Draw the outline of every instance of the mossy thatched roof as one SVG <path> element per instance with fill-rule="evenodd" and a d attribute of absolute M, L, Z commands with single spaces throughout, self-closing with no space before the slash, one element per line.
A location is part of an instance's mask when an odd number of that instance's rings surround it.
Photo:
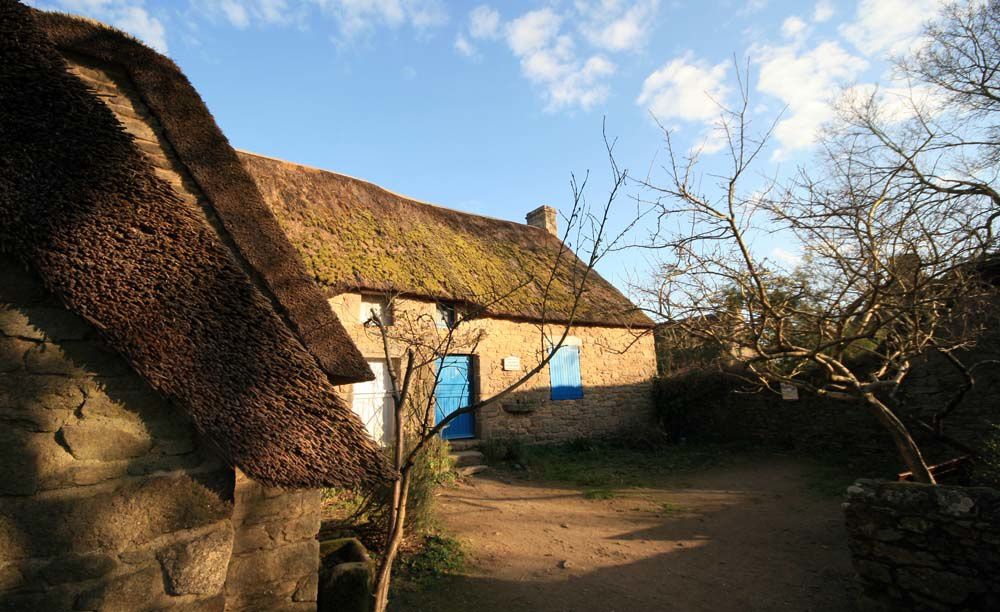
<path fill-rule="evenodd" d="M 0 1 L 0 249 L 17 257 L 71 310 L 88 320 L 150 385 L 190 414 L 196 427 L 216 445 L 231 463 L 264 484 L 295 487 L 353 484 L 392 476 L 382 455 L 355 414 L 335 395 L 331 375 L 357 379 L 369 373 L 357 350 L 303 270 L 300 261 L 194 89 L 171 61 L 117 30 L 87 20 L 34 11 L 13 0 Z M 179 159 L 201 187 L 222 227 L 212 224 L 199 204 L 186 202 L 161 178 L 106 104 L 66 69 L 63 53 L 83 55 L 125 71 L 162 127 Z M 323 357 L 308 349 L 314 346 L 339 353 Z"/>
<path fill-rule="evenodd" d="M 240 157 L 290 240 L 298 249 L 310 273 L 332 294 L 347 291 L 386 292 L 482 306 L 490 316 L 538 321 L 563 322 L 569 319 L 576 286 L 580 286 L 585 266 L 558 238 L 540 228 L 456 211 L 411 200 L 364 181 L 339 174 L 240 151 Z M 653 323 L 607 281 L 592 271 L 573 320 L 579 324 L 650 327 Z M 558 270 L 546 297 L 545 289 L 553 269 Z"/>

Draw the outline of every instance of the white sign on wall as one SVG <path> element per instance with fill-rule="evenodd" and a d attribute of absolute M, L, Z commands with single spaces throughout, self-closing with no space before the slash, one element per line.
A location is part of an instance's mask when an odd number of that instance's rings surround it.
<path fill-rule="evenodd" d="M 787 383 L 781 383 L 780 386 L 781 395 L 783 400 L 794 401 L 799 399 L 798 389 L 795 385 Z"/>
<path fill-rule="evenodd" d="M 516 356 L 509 356 L 502 359 L 502 369 L 505 371 L 521 371 L 521 365 L 520 358 Z"/>

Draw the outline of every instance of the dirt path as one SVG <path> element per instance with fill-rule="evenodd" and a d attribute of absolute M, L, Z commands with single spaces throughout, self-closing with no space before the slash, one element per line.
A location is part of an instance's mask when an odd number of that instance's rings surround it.
<path fill-rule="evenodd" d="M 603 612 L 657 611 L 704 612 L 794 611 L 841 612 L 853 609 L 852 575 L 838 498 L 824 497 L 807 491 L 807 467 L 789 460 L 771 459 L 682 475 L 655 488 L 623 491 L 621 498 L 590 501 L 577 489 L 519 480 L 506 473 L 480 477 L 442 494 L 441 516 L 448 529 L 466 544 L 472 558 L 465 575 L 445 579 L 422 592 L 403 592 L 392 607 L 398 612 L 598 611 Z"/>

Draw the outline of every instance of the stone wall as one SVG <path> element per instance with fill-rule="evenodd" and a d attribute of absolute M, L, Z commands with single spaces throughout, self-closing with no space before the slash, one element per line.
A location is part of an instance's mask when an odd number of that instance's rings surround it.
<path fill-rule="evenodd" d="M 773 392 L 744 392 L 742 382 L 715 371 L 691 371 L 676 378 L 657 378 L 657 396 L 681 412 L 673 419 L 665 418 L 668 433 L 673 437 L 730 442 L 734 441 L 749 442 L 765 446 L 847 456 L 858 453 L 868 456 L 879 454 L 881 459 L 896 461 L 894 446 L 885 429 L 864 404 L 824 398 L 802 392 L 797 400 L 784 400 Z"/>
<path fill-rule="evenodd" d="M 787 401 L 773 393 L 720 393 L 715 390 L 733 388 L 732 380 L 727 382 L 715 364 L 718 356 L 690 342 L 686 347 L 682 339 L 671 338 L 661 330 L 656 337 L 661 377 L 656 382 L 665 397 L 676 396 L 678 389 L 684 392 L 693 387 L 684 418 L 688 429 L 684 435 L 761 442 L 788 447 L 883 454 L 895 460 L 894 446 L 883 427 L 864 404 L 827 399 L 801 392 L 799 400 Z M 995 401 L 1000 388 L 1000 366 L 990 360 L 1000 360 L 1000 331 L 998 327 L 982 337 L 974 348 L 957 354 L 967 364 L 986 362 L 975 371 L 975 385 L 956 410 L 944 420 L 944 434 L 968 447 L 982 452 L 987 436 L 996 435 L 992 425 L 1000 425 L 1000 402 Z M 931 424 L 935 413 L 943 410 L 964 381 L 962 374 L 937 352 L 930 352 L 916 361 L 901 390 L 899 413 L 909 425 L 919 419 Z M 916 438 L 929 462 L 936 463 L 954 458 L 964 453 L 934 439 L 923 430 L 911 425 L 911 433 Z"/>
<path fill-rule="evenodd" d="M 36 279 L 5 258 L 0 258 L 0 462 L 4 476 L 0 481 L 0 610 L 142 610 L 153 609 L 222 610 L 223 588 L 233 540 L 232 509 L 233 472 L 203 447 L 186 416 L 154 393 L 115 353 L 106 350 L 89 325 L 59 306 Z"/>
<path fill-rule="evenodd" d="M 227 612 L 282 611 L 316 610 L 319 562 L 319 543 L 316 538 L 320 526 L 321 490 L 287 491 L 261 486 L 237 471 L 233 525 L 236 534 L 225 587 Z"/>
<path fill-rule="evenodd" d="M 577 325 L 571 331 L 571 342 L 579 344 L 584 398 L 577 400 L 551 401 L 548 366 L 503 402 L 487 407 L 476 415 L 477 436 L 481 438 L 520 438 L 530 442 L 554 442 L 583 437 L 604 436 L 647 426 L 653 422 L 652 381 L 656 367 L 652 335 L 643 330 Z M 488 397 L 507 387 L 543 358 L 542 331 L 538 324 L 495 318 L 484 318 L 464 323 L 456 333 L 452 354 L 474 354 L 474 392 L 477 397 Z M 360 314 L 361 295 L 347 292 L 330 299 L 331 306 L 368 359 L 383 359 L 384 353 L 378 329 L 364 326 Z M 394 324 L 390 335 L 409 337 L 428 331 L 418 323 L 431 321 L 435 306 L 432 302 L 398 298 L 394 303 Z M 501 360 L 511 356 L 518 357 L 522 367 L 517 371 L 504 371 Z M 402 355 L 402 343 L 392 342 L 391 352 L 396 359 Z M 550 326 L 545 333 L 558 338 L 563 329 L 558 326 Z"/>
<path fill-rule="evenodd" d="M 315 610 L 316 604 L 320 491 L 282 491 L 262 487 L 217 460 L 182 411 L 161 399 L 114 353 L 106 350 L 89 325 L 63 308 L 41 289 L 39 281 L 8 259 L 0 257 L 0 467 L 5 475 L 0 481 L 0 611 L 15 610 Z"/>
<path fill-rule="evenodd" d="M 786 401 L 774 393 L 721 393 L 693 393 L 686 417 L 690 424 L 689 435 L 770 443 L 791 447 L 871 452 L 895 458 L 894 446 L 883 427 L 863 404 L 827 399 L 801 392 L 798 400 Z M 944 434 L 966 446 L 981 452 L 986 437 L 994 432 L 993 425 L 1000 425 L 1000 403 L 996 399 L 1000 389 L 1000 303 L 996 303 L 991 311 L 982 316 L 991 322 L 972 348 L 955 353 L 967 366 L 982 362 L 975 372 L 975 386 L 962 400 L 961 404 L 944 421 Z M 919 419 L 931 424 L 934 414 L 944 409 L 965 381 L 961 372 L 939 353 L 930 351 L 915 361 L 899 393 L 901 405 L 898 411 L 931 464 L 951 459 L 964 453 L 936 440 L 914 424 Z M 722 357 L 719 351 L 662 325 L 656 332 L 657 359 L 661 376 L 657 384 L 668 393 L 678 387 L 688 387 L 687 380 L 701 379 L 698 384 L 717 376 L 715 387 L 731 387 L 717 371 Z"/>
<path fill-rule="evenodd" d="M 928 611 L 988 611 L 1000 609 L 1000 491 L 982 488 L 968 488 L 861 480 L 848 489 L 848 499 L 844 506 L 851 551 L 862 589 L 862 608 L 866 610 L 919 612 Z"/>

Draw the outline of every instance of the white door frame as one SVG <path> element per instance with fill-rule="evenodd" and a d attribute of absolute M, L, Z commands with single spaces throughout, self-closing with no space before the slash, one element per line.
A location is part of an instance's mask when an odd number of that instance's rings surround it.
<path fill-rule="evenodd" d="M 352 386 L 352 409 L 361 419 L 370 436 L 377 442 L 387 447 L 393 439 L 393 427 L 394 423 L 392 406 L 391 383 L 388 374 L 387 362 L 383 359 L 367 359 L 368 363 L 375 375 L 375 380 L 357 383 Z"/>

